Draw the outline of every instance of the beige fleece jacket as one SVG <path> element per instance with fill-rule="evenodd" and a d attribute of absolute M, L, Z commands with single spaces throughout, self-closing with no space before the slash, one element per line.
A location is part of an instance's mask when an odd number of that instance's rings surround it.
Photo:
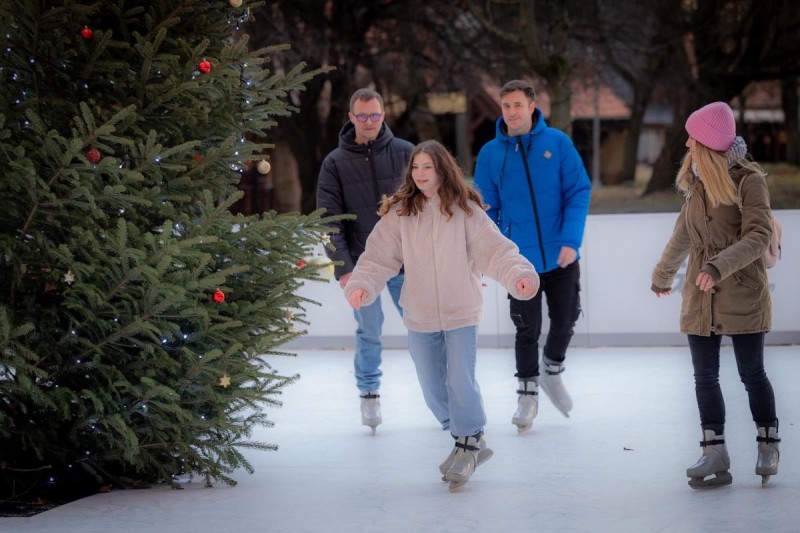
<path fill-rule="evenodd" d="M 438 195 L 429 199 L 423 210 L 415 216 L 399 216 L 396 211 L 391 211 L 382 217 L 368 238 L 365 252 L 360 257 L 345 290 L 346 297 L 359 288 L 367 292 L 366 306 L 373 303 L 391 278 L 404 266 L 405 278 L 400 300 L 404 323 L 409 330 L 423 333 L 450 330 L 476 325 L 481 321 L 483 304 L 481 274 L 485 274 L 499 283 L 515 298 L 522 299 L 516 288 L 516 282 L 527 277 L 539 285 L 539 278 L 532 264 L 520 254 L 516 245 L 502 234 L 479 205 L 471 202 L 472 216 L 456 207 L 450 220 L 441 212 Z"/>

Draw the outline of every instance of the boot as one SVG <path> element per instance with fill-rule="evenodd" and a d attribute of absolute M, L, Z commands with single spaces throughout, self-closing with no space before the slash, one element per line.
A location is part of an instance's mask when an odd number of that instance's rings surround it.
<path fill-rule="evenodd" d="M 730 461 L 723 434 L 717 435 L 713 430 L 703 429 L 704 440 L 699 443 L 703 449 L 703 454 L 695 464 L 687 469 L 687 475 L 690 479 L 688 483 L 693 489 L 713 488 L 732 484 L 732 477 L 729 472 Z M 714 475 L 709 479 L 704 478 Z"/>
<path fill-rule="evenodd" d="M 493 450 L 488 447 L 482 433 L 478 440 L 477 446 L 478 448 L 476 467 L 479 466 L 493 456 Z M 448 456 L 439 467 L 440 472 L 443 476 L 441 480 L 446 481 L 445 475 L 455 459 L 456 453 L 459 448 L 455 445 L 454 447 Z"/>
<path fill-rule="evenodd" d="M 364 393 L 360 396 L 361 400 L 361 406 L 362 424 L 370 427 L 374 436 L 377 426 L 382 423 L 382 419 L 380 405 L 380 396 L 377 391 L 372 391 L 370 392 Z"/>
<path fill-rule="evenodd" d="M 779 445 L 780 441 L 777 424 L 775 427 L 771 427 L 757 426 L 758 434 L 757 438 L 758 446 L 758 453 L 757 462 L 755 470 L 756 474 L 762 476 L 762 487 L 765 487 L 771 475 L 776 475 L 778 471 L 779 455 Z"/>
<path fill-rule="evenodd" d="M 563 385 L 561 375 L 565 369 L 565 365 L 551 360 L 545 356 L 543 360 L 545 371 L 539 380 L 539 384 L 542 390 L 547 396 L 558 410 L 566 417 L 568 417 L 573 405 L 571 397 Z"/>
<path fill-rule="evenodd" d="M 453 461 L 447 469 L 444 475 L 444 480 L 449 482 L 449 489 L 452 491 L 460 488 L 467 483 L 474 471 L 477 465 L 477 457 L 479 449 L 478 445 L 479 437 L 471 436 L 466 437 L 457 437 L 455 444 Z"/>
<path fill-rule="evenodd" d="M 532 422 L 538 412 L 538 388 L 537 378 L 531 378 L 519 381 L 519 387 L 517 391 L 518 396 L 518 406 L 512 418 L 512 424 L 516 425 L 520 434 L 532 428 Z"/>

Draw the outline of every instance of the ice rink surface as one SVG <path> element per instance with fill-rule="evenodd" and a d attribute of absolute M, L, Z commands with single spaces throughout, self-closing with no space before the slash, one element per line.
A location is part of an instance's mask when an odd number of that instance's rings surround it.
<path fill-rule="evenodd" d="M 769 346 L 766 351 L 766 369 L 775 390 L 782 441 L 780 472 L 764 489 L 754 471 L 756 456 L 755 429 L 730 346 L 724 346 L 721 379 L 728 415 L 726 434 L 732 465 L 732 486 L 700 492 L 688 488 L 685 471 L 700 455 L 700 430 L 687 347 L 574 348 L 569 351 L 564 379 L 575 405 L 570 418 L 563 417 L 544 396 L 532 430 L 520 436 L 510 422 L 516 400 L 512 349 L 481 349 L 478 358 L 478 377 L 488 418 L 485 437 L 495 456 L 479 468 L 464 489 L 450 493 L 437 468 L 453 446 L 450 435 L 442 431 L 424 404 L 410 357 L 403 349 L 384 352 L 382 396 L 383 422 L 374 436 L 361 424 L 350 351 L 298 351 L 297 357 L 269 359 L 281 374 L 300 374 L 301 380 L 285 389 L 282 408 L 268 410 L 275 427 L 257 429 L 254 439 L 279 444 L 278 452 L 247 452 L 256 473 L 237 472 L 238 486 L 205 488 L 197 479 L 180 492 L 166 487 L 98 494 L 29 518 L 0 518 L 0 532 L 83 533 L 324 532 L 328 533 L 523 532 L 800 532 L 800 428 L 800 346 Z"/>

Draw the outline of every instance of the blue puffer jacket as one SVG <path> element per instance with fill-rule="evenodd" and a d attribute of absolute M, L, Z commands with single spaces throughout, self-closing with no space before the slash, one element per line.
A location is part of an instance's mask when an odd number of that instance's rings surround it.
<path fill-rule="evenodd" d="M 497 119 L 496 138 L 484 145 L 479 153 L 474 176 L 476 186 L 489 206 L 488 214 L 498 225 L 502 233 L 517 244 L 522 254 L 542 273 L 558 268 L 557 259 L 563 245 L 578 250 L 581 246 L 590 199 L 591 183 L 581 159 L 571 139 L 561 131 L 547 126 L 539 108 L 534 110 L 532 131 L 517 137 L 509 137 L 503 117 Z M 527 178 L 524 165 L 526 161 L 530 171 L 532 191 Z"/>

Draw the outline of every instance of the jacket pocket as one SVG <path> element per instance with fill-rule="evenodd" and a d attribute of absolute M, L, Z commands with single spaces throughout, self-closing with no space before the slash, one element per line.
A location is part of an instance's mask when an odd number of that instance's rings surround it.
<path fill-rule="evenodd" d="M 737 283 L 741 286 L 756 290 L 760 288 L 760 284 L 755 280 L 743 273 L 743 271 L 733 272 L 733 276 Z"/>

